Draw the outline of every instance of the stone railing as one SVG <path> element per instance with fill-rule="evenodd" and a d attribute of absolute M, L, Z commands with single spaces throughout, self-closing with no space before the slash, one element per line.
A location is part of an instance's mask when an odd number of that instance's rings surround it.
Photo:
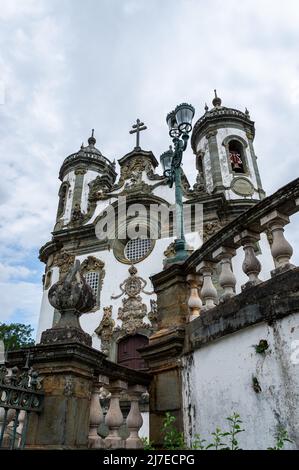
<path fill-rule="evenodd" d="M 144 385 L 129 385 L 128 382 L 121 380 L 111 380 L 106 376 L 100 375 L 99 380 L 94 383 L 91 401 L 90 414 L 90 424 L 88 440 L 88 444 L 89 448 L 115 449 L 119 448 L 136 449 L 143 449 L 143 444 L 139 436 L 139 431 L 142 427 L 143 421 L 139 406 L 139 402 L 142 396 L 147 390 Z M 108 397 L 110 401 L 107 413 L 105 417 L 101 404 L 101 392 L 103 389 L 110 392 Z M 125 420 L 123 414 L 120 404 L 122 394 L 126 395 L 130 402 L 130 410 L 128 415 Z M 104 439 L 98 431 L 104 424 L 108 430 L 108 434 Z M 125 424 L 127 436 L 122 436 L 121 427 Z"/>
<path fill-rule="evenodd" d="M 143 424 L 143 420 L 139 407 L 139 402 L 148 389 L 151 379 L 149 374 L 124 367 L 108 360 L 104 354 L 99 351 L 78 342 L 58 344 L 42 344 L 31 347 L 32 362 L 41 379 L 44 391 L 44 407 L 37 417 L 32 417 L 28 427 L 27 439 L 23 441 L 22 446 L 26 448 L 71 448 L 112 449 L 123 448 L 134 449 L 143 448 L 142 441 L 139 436 L 139 431 Z M 9 367 L 14 368 L 22 362 L 24 355 L 24 349 L 8 353 L 8 359 Z M 121 407 L 124 400 L 130 407 L 129 413 L 125 417 Z M 104 394 L 108 408 L 103 414 L 101 398 Z M 56 408 L 62 410 L 58 420 L 54 412 Z M 104 425 L 106 437 L 101 436 L 101 429 Z M 64 422 L 64 429 L 61 433 L 61 422 Z"/>
<path fill-rule="evenodd" d="M 189 310 L 189 320 L 192 320 L 200 315 L 200 311 L 214 308 L 217 304 L 225 302 L 236 294 L 236 286 L 237 280 L 232 268 L 232 261 L 236 254 L 238 249 L 243 248 L 244 254 L 242 269 L 248 279 L 241 287 L 242 291 L 250 287 L 255 286 L 261 283 L 260 274 L 262 268 L 261 263 L 256 254 L 256 244 L 260 239 L 261 233 L 266 232 L 273 260 L 274 268 L 270 273 L 272 278 L 284 272 L 294 268 L 291 259 L 294 250 L 286 239 L 284 233 L 284 226 L 290 222 L 289 216 L 299 211 L 299 179 L 296 179 L 270 196 L 266 198 L 233 221 L 203 244 L 201 248 L 192 254 L 183 266 L 189 288 L 188 306 Z M 218 291 L 214 283 L 215 275 L 217 277 Z"/>

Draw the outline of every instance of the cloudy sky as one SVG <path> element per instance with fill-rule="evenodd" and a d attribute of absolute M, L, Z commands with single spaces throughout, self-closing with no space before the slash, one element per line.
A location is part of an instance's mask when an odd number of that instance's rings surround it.
<path fill-rule="evenodd" d="M 153 150 L 157 158 L 169 145 L 165 114 L 177 104 L 185 100 L 195 105 L 197 118 L 203 113 L 204 102 L 210 103 L 216 87 L 225 105 L 243 110 L 247 107 L 256 123 L 255 147 L 265 191 L 269 194 L 298 175 L 299 39 L 299 5 L 297 0 L 243 0 L 209 0 L 11 0 L 0 0 L 0 138 L 1 143 L 0 166 L 0 321 L 21 321 L 36 326 L 40 302 L 43 266 L 37 259 L 39 247 L 49 240 L 56 216 L 59 168 L 65 156 L 77 150 L 88 137 L 92 127 L 96 130 L 97 146 L 106 157 L 118 159 L 132 149 L 134 142 L 128 131 L 138 116 L 149 128 L 142 136 L 142 147 Z M 190 150 L 186 152 L 184 168 L 190 179 L 194 178 L 194 157 Z M 287 228 L 288 239 L 297 244 L 299 236 L 295 224 Z"/>

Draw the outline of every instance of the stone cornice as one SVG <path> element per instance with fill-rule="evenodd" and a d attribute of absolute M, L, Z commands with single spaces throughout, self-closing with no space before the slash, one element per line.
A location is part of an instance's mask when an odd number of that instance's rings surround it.
<path fill-rule="evenodd" d="M 227 335 L 262 322 L 265 322 L 270 325 L 277 320 L 299 311 L 299 268 L 295 268 L 276 276 L 271 279 L 251 288 L 247 289 L 216 307 L 207 311 L 202 311 L 199 317 L 194 320 L 186 326 L 186 337 L 184 349 L 184 353 L 188 353 Z"/>
<path fill-rule="evenodd" d="M 206 130 L 209 126 L 218 124 L 219 123 L 226 123 L 235 121 L 242 124 L 244 128 L 250 130 L 253 139 L 255 134 L 254 122 L 244 113 L 238 110 L 232 108 L 222 107 L 212 109 L 204 114 L 195 124 L 193 128 L 191 139 L 191 145 L 195 154 L 196 152 L 196 141 L 198 140 L 198 136 Z"/>
<path fill-rule="evenodd" d="M 72 169 L 83 168 L 89 169 L 92 165 L 93 168 L 101 173 L 107 173 L 112 181 L 115 181 L 117 174 L 115 170 L 114 166 L 107 158 L 100 154 L 94 153 L 90 153 L 78 152 L 67 157 L 64 161 L 60 169 L 59 175 L 59 179 L 62 181 L 66 173 Z"/>
<path fill-rule="evenodd" d="M 88 368 L 92 368 L 94 376 L 103 375 L 109 377 L 110 380 L 122 380 L 131 385 L 135 384 L 148 386 L 151 380 L 151 376 L 147 373 L 133 370 L 119 365 L 108 360 L 104 354 L 97 350 L 82 344 L 73 342 L 75 343 L 70 343 L 39 345 L 24 349 L 9 352 L 8 357 L 8 362 L 11 368 L 15 365 L 23 365 L 29 350 L 31 358 L 30 363 L 40 370 L 42 370 L 44 364 L 48 368 L 51 363 L 60 363 L 67 362 L 69 366 L 77 362 L 84 363 Z"/>
<path fill-rule="evenodd" d="M 127 160 L 138 157 L 149 158 L 151 161 L 152 165 L 156 168 L 159 164 L 153 153 L 150 151 L 146 151 L 140 148 L 135 148 L 117 161 L 121 167 Z"/>
<path fill-rule="evenodd" d="M 265 198 L 250 208 L 220 230 L 206 242 L 188 258 L 184 264 L 185 273 L 192 272 L 202 259 L 208 259 L 211 255 L 212 251 L 216 250 L 220 245 L 228 245 L 233 242 L 234 237 L 250 225 L 252 231 L 253 230 L 258 232 L 261 231 L 260 220 L 264 215 L 272 210 L 276 209 L 285 214 L 290 215 L 298 211 L 295 200 L 299 197 L 299 178 L 297 178 L 271 195 Z"/>

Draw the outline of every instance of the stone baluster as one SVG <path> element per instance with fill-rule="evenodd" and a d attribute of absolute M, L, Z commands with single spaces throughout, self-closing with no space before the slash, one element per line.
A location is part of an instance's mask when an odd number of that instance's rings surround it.
<path fill-rule="evenodd" d="M 120 427 L 123 423 L 123 415 L 121 410 L 119 401 L 121 392 L 127 390 L 127 383 L 120 380 L 115 381 L 111 382 L 108 388 L 111 393 L 110 403 L 105 422 L 109 429 L 109 433 L 105 440 L 105 447 L 113 449 L 120 448 L 124 448 L 124 443 L 118 432 Z"/>
<path fill-rule="evenodd" d="M 212 280 L 212 276 L 214 269 L 214 263 L 210 262 L 203 261 L 197 266 L 197 271 L 201 273 L 203 277 L 203 283 L 201 291 L 201 298 L 203 302 L 203 310 L 207 310 L 212 308 L 216 306 L 218 298 L 217 290 L 213 284 Z"/>
<path fill-rule="evenodd" d="M 25 410 L 21 410 L 19 414 L 18 421 L 18 426 L 16 430 L 16 431 L 18 438 L 18 447 L 20 447 L 21 446 L 22 436 L 26 419 L 26 412 Z"/>
<path fill-rule="evenodd" d="M 220 298 L 221 303 L 222 302 L 230 298 L 235 295 L 236 278 L 232 270 L 232 262 L 231 264 L 232 257 L 236 255 L 236 250 L 233 248 L 222 246 L 213 253 L 213 257 L 216 261 L 220 263 L 221 271 L 219 277 L 219 283 L 221 287 L 222 287 L 224 291 Z"/>
<path fill-rule="evenodd" d="M 295 267 L 290 263 L 290 259 L 293 253 L 292 247 L 289 243 L 284 236 L 284 226 L 289 223 L 289 217 L 275 210 L 268 214 L 260 220 L 261 228 L 270 230 L 270 235 L 272 239 L 272 243 L 270 243 L 270 247 L 272 256 L 274 261 L 275 269 L 271 272 L 271 276 L 273 276 L 290 269 Z"/>
<path fill-rule="evenodd" d="M 99 376 L 98 380 L 93 384 L 93 388 L 92 393 L 90 407 L 90 419 L 88 441 L 88 448 L 104 448 L 105 446 L 104 440 L 98 435 L 98 429 L 100 425 L 104 420 L 103 411 L 100 402 L 100 391 L 102 386 L 109 384 L 109 379 L 104 376 Z"/>
<path fill-rule="evenodd" d="M 129 413 L 126 420 L 127 428 L 128 426 L 129 436 L 126 440 L 126 448 L 135 449 L 139 449 L 143 448 L 143 444 L 138 434 L 139 431 L 143 423 L 143 419 L 139 407 L 139 400 L 142 394 L 146 392 L 146 388 L 139 385 L 129 386 L 128 393 L 129 397 L 131 401 L 131 405 Z"/>
<path fill-rule="evenodd" d="M 203 281 L 202 282 L 202 277 L 197 274 L 189 274 L 187 277 L 187 283 L 189 284 L 190 290 L 190 295 L 188 301 L 188 305 L 190 314 L 189 317 L 189 321 L 191 321 L 198 317 L 202 308 L 202 301 L 200 297 L 199 291 L 202 285 Z"/>
<path fill-rule="evenodd" d="M 14 423 L 14 422 L 16 415 L 16 410 L 12 409 L 9 409 L 6 414 L 6 417 L 4 411 L 2 425 L 1 427 L 2 447 L 9 447 L 10 445 L 12 434 L 12 430 Z"/>
<path fill-rule="evenodd" d="M 243 249 L 245 253 L 245 257 L 242 266 L 243 271 L 249 278 L 248 282 L 241 286 L 242 290 L 253 286 L 258 284 L 262 282 L 258 276 L 261 270 L 261 264 L 257 257 L 255 253 L 255 244 L 259 241 L 260 237 L 258 233 L 250 231 L 246 229 L 234 238 L 235 243 L 243 246 Z"/>

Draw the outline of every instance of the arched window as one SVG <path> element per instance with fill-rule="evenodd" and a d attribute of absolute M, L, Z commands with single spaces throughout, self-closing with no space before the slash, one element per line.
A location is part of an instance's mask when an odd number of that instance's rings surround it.
<path fill-rule="evenodd" d="M 57 214 L 57 219 L 61 217 L 64 213 L 66 204 L 67 193 L 69 188 L 69 184 L 68 182 L 64 182 L 60 187 L 59 192 L 59 202 Z"/>
<path fill-rule="evenodd" d="M 146 365 L 139 352 L 138 349 L 148 345 L 148 337 L 138 334 L 131 336 L 127 336 L 119 341 L 118 346 L 118 354 L 117 361 L 120 365 L 134 369 L 139 370 L 146 369 Z"/>
<path fill-rule="evenodd" d="M 246 171 L 246 165 L 245 161 L 243 145 L 238 141 L 236 140 L 231 140 L 229 143 L 228 148 L 229 154 L 229 158 L 232 170 L 235 173 L 245 173 Z"/>

